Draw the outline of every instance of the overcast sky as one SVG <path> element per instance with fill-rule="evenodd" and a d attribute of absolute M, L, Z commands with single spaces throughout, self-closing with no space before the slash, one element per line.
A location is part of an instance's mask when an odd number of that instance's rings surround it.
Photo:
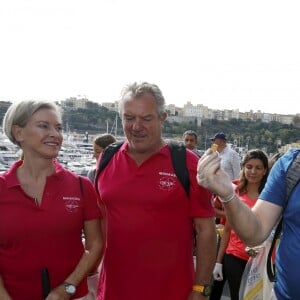
<path fill-rule="evenodd" d="M 0 100 L 41 99 L 63 100 L 68 97 L 84 96 L 95 102 L 111 102 L 119 99 L 120 92 L 123 86 L 134 81 L 147 81 L 155 83 L 161 88 L 168 104 L 173 103 L 180 107 L 189 100 L 194 104 L 200 103 L 215 109 L 240 109 L 240 111 L 259 110 L 272 113 L 300 114 L 300 41 L 299 37 L 300 21 L 300 1 L 273 1 L 181 0 L 38 0 L 0 0 Z"/>

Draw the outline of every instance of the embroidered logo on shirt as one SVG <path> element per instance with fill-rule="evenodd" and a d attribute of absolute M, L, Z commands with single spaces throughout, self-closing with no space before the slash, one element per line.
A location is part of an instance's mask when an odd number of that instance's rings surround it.
<path fill-rule="evenodd" d="M 175 188 L 176 182 L 176 175 L 173 173 L 163 172 L 159 172 L 159 177 L 160 175 L 159 182 L 159 187 L 161 190 L 170 191 Z"/>
<path fill-rule="evenodd" d="M 75 213 L 79 208 L 80 198 L 78 197 L 63 197 L 63 199 L 65 206 L 66 210 L 71 213 Z"/>

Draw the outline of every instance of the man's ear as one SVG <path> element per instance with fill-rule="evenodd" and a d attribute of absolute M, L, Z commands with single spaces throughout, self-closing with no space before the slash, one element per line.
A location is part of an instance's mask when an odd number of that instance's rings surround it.
<path fill-rule="evenodd" d="M 165 112 L 164 111 L 161 115 L 161 120 L 164 121 L 167 119 L 167 113 Z"/>

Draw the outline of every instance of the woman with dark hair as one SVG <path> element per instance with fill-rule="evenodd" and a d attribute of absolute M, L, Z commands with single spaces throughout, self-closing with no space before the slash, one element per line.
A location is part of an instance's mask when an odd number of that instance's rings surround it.
<path fill-rule="evenodd" d="M 115 142 L 116 142 L 116 138 L 113 135 L 109 134 L 103 134 L 95 137 L 93 143 L 93 155 L 97 161 L 100 155 L 104 150 L 107 146 Z M 96 166 L 94 167 L 88 171 L 87 176 L 93 184 L 94 182 L 96 171 Z"/>
<path fill-rule="evenodd" d="M 249 258 L 249 254 L 245 250 L 246 246 L 231 228 L 227 221 L 226 223 L 223 232 L 216 262 L 215 268 L 213 273 L 214 279 L 218 281 L 223 279 L 223 272 L 227 279 L 230 291 L 231 299 L 234 300 L 239 300 L 239 291 L 242 275 L 247 262 Z M 255 149 L 248 152 L 242 162 L 242 168 L 239 179 L 232 182 L 235 187 L 235 192 L 244 203 L 250 207 L 253 207 L 266 182 L 268 174 L 268 157 L 263 151 Z"/>

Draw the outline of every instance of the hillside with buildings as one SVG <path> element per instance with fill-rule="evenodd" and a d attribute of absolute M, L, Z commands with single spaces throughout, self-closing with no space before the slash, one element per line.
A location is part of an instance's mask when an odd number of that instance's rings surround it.
<path fill-rule="evenodd" d="M 269 153 L 273 153 L 290 145 L 300 141 L 300 114 L 292 115 L 285 115 L 271 114 L 263 112 L 251 112 L 242 113 L 237 110 L 214 110 L 199 104 L 195 106 L 188 102 L 181 108 L 174 105 L 167 105 L 168 117 L 163 129 L 163 133 L 165 137 L 170 138 L 181 139 L 182 133 L 189 129 L 196 131 L 199 137 L 198 147 L 205 150 L 210 144 L 210 137 L 217 132 L 222 131 L 226 133 L 228 138 L 228 142 L 240 151 L 245 151 L 251 148 L 260 148 Z M 70 132 L 82 134 L 89 133 L 89 137 L 95 134 L 107 132 L 112 133 L 117 136 L 123 136 L 123 132 L 120 118 L 118 112 L 118 102 L 100 104 L 92 102 L 85 98 L 69 98 L 57 103 L 62 108 L 63 116 L 63 127 L 65 132 Z M 11 103 L 7 101 L 5 102 L 0 102 L 0 122 Z"/>
<path fill-rule="evenodd" d="M 210 109 L 209 107 L 199 104 L 194 105 L 189 101 L 182 107 L 178 107 L 173 104 L 166 105 L 166 109 L 168 113 L 169 117 L 168 116 L 169 121 L 183 122 L 189 120 L 189 118 L 197 118 L 198 124 L 200 125 L 202 120 L 220 120 L 227 121 L 232 119 L 250 121 L 256 121 L 260 120 L 265 123 L 275 121 L 284 124 L 293 124 L 295 125 L 300 124 L 300 112 L 293 115 L 276 114 L 265 112 L 251 110 L 248 112 L 240 112 L 239 109 L 229 110 L 226 109 L 222 110 Z M 94 106 L 94 107 L 101 106 L 106 108 L 110 111 L 118 112 L 118 101 L 112 102 L 104 102 L 100 104 L 91 101 L 84 97 L 85 98 L 70 97 L 57 103 L 63 107 L 73 110 L 82 109 L 87 109 Z M 11 103 L 8 101 L 0 101 L 0 118 Z"/>

